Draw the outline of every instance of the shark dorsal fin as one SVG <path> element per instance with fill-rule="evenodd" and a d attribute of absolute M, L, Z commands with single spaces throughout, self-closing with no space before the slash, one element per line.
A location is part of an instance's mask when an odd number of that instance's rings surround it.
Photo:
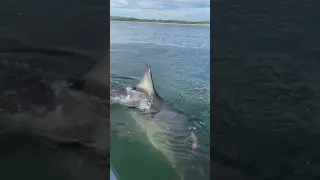
<path fill-rule="evenodd" d="M 135 86 L 139 89 L 151 94 L 156 94 L 156 93 L 153 82 L 152 76 L 151 69 L 149 64 L 146 64 L 146 68 L 144 73 L 140 81 L 140 82 Z"/>
<path fill-rule="evenodd" d="M 104 60 L 106 61 L 99 61 L 84 78 L 85 82 L 85 91 L 87 91 L 87 93 L 93 94 L 100 97 L 105 97 L 109 98 L 110 86 L 110 79 L 109 72 L 110 68 L 109 63 L 108 64 L 109 59 Z"/>

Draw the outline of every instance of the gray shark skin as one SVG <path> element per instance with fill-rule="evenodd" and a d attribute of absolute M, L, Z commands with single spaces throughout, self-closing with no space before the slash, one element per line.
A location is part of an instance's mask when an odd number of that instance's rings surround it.
<path fill-rule="evenodd" d="M 146 94 L 152 99 L 151 109 L 148 111 L 138 111 L 131 107 L 129 110 L 132 117 L 140 126 L 142 130 L 146 132 L 146 135 L 151 144 L 164 155 L 181 176 L 181 179 L 192 179 L 201 178 L 201 170 L 194 168 L 193 160 L 196 158 L 196 152 L 198 145 L 198 140 L 194 132 L 189 129 L 187 118 L 174 109 L 174 108 L 164 101 L 156 91 L 153 81 L 151 69 L 150 65 L 146 64 L 145 71 L 139 83 L 131 89 Z M 126 95 L 126 91 L 120 88 L 117 88 L 118 94 Z"/>
<path fill-rule="evenodd" d="M 145 71 L 140 81 L 133 89 L 141 92 L 146 93 L 152 96 L 152 103 L 151 108 L 155 110 L 156 112 L 160 112 L 165 107 L 170 109 L 172 108 L 167 105 L 165 106 L 163 99 L 159 96 L 155 89 L 152 76 L 151 68 L 149 64 L 146 64 Z"/>
<path fill-rule="evenodd" d="M 51 51 L 36 50 L 28 51 L 22 51 L 29 56 L 21 55 L 20 51 L 12 53 L 10 51 L 0 52 L 2 59 L 0 59 L 0 129 L 1 137 L 24 133 L 32 135 L 32 139 L 37 139 L 42 142 L 34 142 L 35 146 L 43 146 L 43 152 L 54 158 L 45 160 L 34 161 L 33 165 L 37 166 L 36 162 L 48 164 L 56 164 L 58 161 L 58 166 L 68 177 L 59 177 L 58 179 L 81 179 L 85 180 L 90 179 L 105 180 L 109 179 L 108 169 L 109 167 L 109 118 L 109 73 L 108 60 L 102 61 L 98 63 L 90 57 L 72 53 Z M 30 157 L 28 161 L 22 163 L 27 165 L 34 154 L 30 155 L 27 150 L 23 150 L 26 157 Z M 17 144 L 22 143 L 28 139 L 21 139 L 16 142 Z M 18 150 L 12 156 L 22 156 Z M 52 169 L 52 172 L 61 173 L 56 169 Z M 19 135 L 17 139 L 27 136 Z M 83 66 L 78 68 L 77 63 Z M 44 175 L 42 178 L 50 179 Z M 71 67 L 75 68 L 74 72 Z"/>
<path fill-rule="evenodd" d="M 149 64 L 146 64 L 146 66 L 144 74 L 142 78 L 139 83 L 135 86 L 135 90 L 136 89 L 139 91 L 147 93 L 153 97 L 152 100 L 151 108 L 155 110 L 156 111 L 155 116 L 163 112 L 168 112 L 172 111 L 172 112 L 176 111 L 174 108 L 163 100 L 156 91 L 155 88 L 153 81 L 152 75 L 151 68 Z M 194 151 L 195 150 L 197 145 L 197 140 L 193 132 L 191 130 L 190 132 L 191 134 L 190 135 L 192 143 L 192 147 Z M 188 129 L 185 123 L 187 122 L 183 121 L 179 122 L 182 124 L 183 124 L 183 128 Z"/>

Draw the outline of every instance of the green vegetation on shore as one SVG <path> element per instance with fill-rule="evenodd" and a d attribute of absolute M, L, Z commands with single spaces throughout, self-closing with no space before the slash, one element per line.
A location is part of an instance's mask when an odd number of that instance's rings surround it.
<path fill-rule="evenodd" d="M 157 19 L 159 20 L 155 19 L 140 19 L 136 18 L 122 17 L 112 17 L 111 15 L 110 19 L 116 21 L 123 21 L 140 22 L 149 22 L 162 23 L 166 23 L 183 24 L 208 24 L 209 26 L 210 22 L 206 21 L 191 21 L 175 20 L 165 20 Z"/>

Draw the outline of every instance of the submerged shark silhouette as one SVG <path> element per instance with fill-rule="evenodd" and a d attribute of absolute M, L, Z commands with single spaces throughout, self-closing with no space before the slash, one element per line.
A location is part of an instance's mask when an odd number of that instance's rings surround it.
<path fill-rule="evenodd" d="M 170 111 L 175 110 L 169 104 L 165 103 L 163 99 L 159 96 L 155 89 L 152 76 L 151 68 L 149 64 L 146 64 L 145 72 L 144 73 L 140 81 L 135 87 L 134 89 L 147 93 L 153 96 L 152 101 L 151 108 L 152 108 L 158 112 L 156 113 L 160 113 L 160 112 L 165 110 Z M 195 135 L 191 130 L 190 133 L 190 137 L 192 141 L 192 148 L 194 151 L 197 147 L 197 143 L 198 143 L 197 139 Z"/>
<path fill-rule="evenodd" d="M 179 171 L 182 179 L 195 179 L 196 176 L 189 174 L 192 170 L 190 160 L 194 158 L 194 153 L 198 146 L 198 140 L 195 134 L 188 126 L 188 121 L 186 117 L 178 113 L 174 108 L 164 101 L 156 91 L 154 84 L 150 65 L 146 63 L 146 67 L 143 75 L 139 83 L 131 89 L 146 94 L 151 98 L 151 110 L 149 112 L 141 112 L 133 110 L 129 111 L 131 115 L 140 126 L 146 133 L 147 138 L 154 147 L 164 154 L 174 167 Z M 115 89 L 119 92 L 115 94 L 127 96 L 127 92 L 122 89 Z M 131 110 L 133 107 L 129 106 Z M 188 163 L 190 166 L 186 166 Z"/>

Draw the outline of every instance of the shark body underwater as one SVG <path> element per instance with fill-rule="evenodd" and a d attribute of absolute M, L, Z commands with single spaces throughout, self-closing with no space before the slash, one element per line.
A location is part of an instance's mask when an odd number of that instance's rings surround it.
<path fill-rule="evenodd" d="M 0 179 L 38 179 L 85 180 L 91 179 L 100 180 L 106 180 L 110 178 L 108 173 L 109 163 L 109 76 L 107 63 L 98 62 L 93 58 L 80 54 L 51 50 L 19 50 L 0 52 L 1 57 L 0 62 L 0 140 L 1 146 L 7 147 L 0 150 L 0 166 L 5 168 L 0 169 Z M 7 171 L 11 166 L 12 171 Z M 76 64 L 78 68 L 72 68 Z"/>
<path fill-rule="evenodd" d="M 152 76 L 151 68 L 149 64 L 146 64 L 145 71 L 140 81 L 136 86 L 130 87 L 118 87 L 113 90 L 117 96 L 127 97 L 132 95 L 132 92 L 137 92 L 138 94 L 142 94 L 150 100 L 150 108 L 146 109 L 141 109 L 139 107 L 123 104 L 129 108 L 129 112 L 131 116 L 137 123 L 145 133 L 150 143 L 165 156 L 180 175 L 180 179 L 193 179 L 201 177 L 201 170 L 193 167 L 192 162 L 196 156 L 195 156 L 198 146 L 198 140 L 195 133 L 189 127 L 187 118 L 176 110 L 168 103 L 162 99 L 155 89 Z"/>

